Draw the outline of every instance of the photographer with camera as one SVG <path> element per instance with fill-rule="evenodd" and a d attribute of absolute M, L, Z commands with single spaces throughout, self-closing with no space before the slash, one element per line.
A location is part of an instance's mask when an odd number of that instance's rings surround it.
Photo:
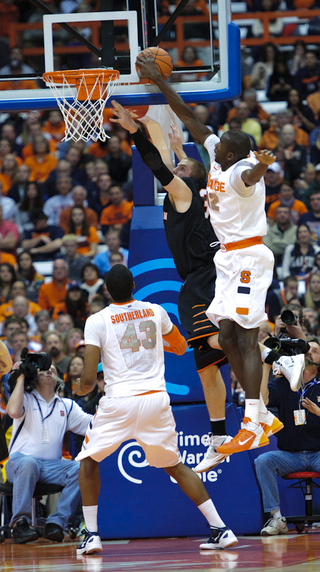
<path fill-rule="evenodd" d="M 264 510 L 271 513 L 271 517 L 260 532 L 262 536 L 286 534 L 288 530 L 286 520 L 281 514 L 277 477 L 286 475 L 292 472 L 307 471 L 320 471 L 320 410 L 317 404 L 320 400 L 320 343 L 317 337 L 309 337 L 307 341 L 310 347 L 305 355 L 305 367 L 302 380 L 302 387 L 296 392 L 291 391 L 289 384 L 283 376 L 275 379 L 268 384 L 263 380 L 261 391 L 264 401 L 268 408 L 277 408 L 280 421 L 284 424 L 284 428 L 276 435 L 278 442 L 278 450 L 268 452 L 261 455 L 255 459 L 256 474 L 262 493 Z M 292 334 L 291 328 L 299 329 L 300 324 L 286 326 L 289 334 Z"/>
<path fill-rule="evenodd" d="M 30 526 L 32 509 L 32 496 L 37 483 L 55 483 L 64 487 L 61 493 L 55 512 L 48 517 L 44 531 L 44 537 L 52 541 L 63 542 L 64 530 L 68 528 L 68 521 L 75 511 L 81 498 L 78 482 L 79 462 L 62 459 L 62 446 L 64 436 L 67 430 L 84 435 L 92 416 L 86 413 L 71 399 L 62 398 L 57 394 L 61 381 L 56 367 L 48 354 L 29 354 L 26 347 L 21 352 L 21 362 L 16 363 L 7 381 L 7 390 L 11 394 L 6 411 L 13 420 L 12 436 L 9 447 L 9 459 L 6 465 L 7 480 L 13 483 L 12 518 L 10 523 L 13 528 L 13 542 L 19 544 L 30 542 L 39 538 L 36 530 Z"/>

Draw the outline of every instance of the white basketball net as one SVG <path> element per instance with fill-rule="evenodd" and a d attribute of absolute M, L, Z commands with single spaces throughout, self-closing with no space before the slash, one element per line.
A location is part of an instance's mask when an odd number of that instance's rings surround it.
<path fill-rule="evenodd" d="M 106 133 L 103 126 L 103 113 L 107 101 L 113 93 L 115 86 L 115 80 L 109 79 L 107 83 L 103 75 L 98 74 L 94 81 L 94 85 L 87 86 L 85 75 L 80 79 L 80 88 L 85 95 L 84 101 L 79 101 L 77 94 L 74 87 L 69 82 L 62 72 L 63 82 L 61 85 L 54 83 L 53 79 L 47 76 L 46 81 L 53 93 L 56 99 L 65 123 L 65 135 L 62 141 L 77 141 L 81 140 L 86 141 L 106 141 L 109 137 Z M 91 100 L 91 96 L 97 89 L 99 94 L 99 99 Z"/>

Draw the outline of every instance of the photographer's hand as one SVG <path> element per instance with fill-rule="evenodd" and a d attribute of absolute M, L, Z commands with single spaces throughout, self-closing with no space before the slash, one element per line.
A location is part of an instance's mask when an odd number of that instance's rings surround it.
<path fill-rule="evenodd" d="M 300 323 L 295 324 L 297 325 L 290 325 L 292 326 L 286 325 L 286 329 L 290 338 L 295 339 L 301 339 L 305 340 L 307 339 L 305 334 Z"/>
<path fill-rule="evenodd" d="M 320 418 L 320 409 L 316 404 L 306 397 L 302 399 L 302 405 L 309 411 L 317 416 L 319 416 Z"/>
<path fill-rule="evenodd" d="M 286 326 L 283 322 L 280 315 L 276 318 L 273 334 L 276 337 L 280 336 L 281 330 L 286 328 Z"/>

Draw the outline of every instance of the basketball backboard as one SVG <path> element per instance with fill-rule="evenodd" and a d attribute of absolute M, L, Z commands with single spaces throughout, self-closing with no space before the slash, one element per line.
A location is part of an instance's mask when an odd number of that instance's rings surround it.
<path fill-rule="evenodd" d="M 239 29 L 231 20 L 231 4 L 229 0 L 211 0 L 203 1 L 202 11 L 198 13 L 195 0 L 189 0 L 187 6 L 167 30 L 166 23 L 173 15 L 157 13 L 157 0 L 151 0 L 147 3 L 142 3 L 135 0 L 124 0 L 124 10 L 63 14 L 43 15 L 43 34 L 44 56 L 30 56 L 29 63 L 37 69 L 37 77 L 41 78 L 43 72 L 61 69 L 94 68 L 103 66 L 97 55 L 100 50 L 107 65 L 120 70 L 120 79 L 112 96 L 123 105 L 131 106 L 160 104 L 167 102 L 156 86 L 139 82 L 135 67 L 135 61 L 138 54 L 144 48 L 156 43 L 160 33 L 161 39 L 159 46 L 170 52 L 174 65 L 174 71 L 170 79 L 173 86 L 187 103 L 235 99 L 240 94 L 241 88 L 240 65 L 240 36 Z M 56 108 L 56 101 L 48 88 L 38 79 L 44 89 L 24 90 L 2 90 L 0 80 L 0 111 L 18 111 L 32 109 L 49 109 Z M 89 39 L 96 49 L 94 54 L 90 49 L 58 26 L 59 23 L 67 23 L 78 31 L 85 39 Z M 187 62 L 184 68 L 176 65 L 186 47 L 197 50 L 196 64 Z M 32 46 L 25 50 L 26 57 L 35 51 L 33 47 L 32 35 L 28 29 L 19 35 L 22 45 Z M 110 54 L 104 44 L 104 40 L 108 35 L 110 28 L 102 27 L 112 24 L 113 64 L 110 66 Z M 112 5 L 112 0 L 102 0 L 101 6 Z M 27 44 L 23 39 L 27 32 L 30 38 Z M 39 35 L 42 31 L 38 29 L 37 41 L 39 46 Z M 142 6 L 147 4 L 147 12 Z"/>

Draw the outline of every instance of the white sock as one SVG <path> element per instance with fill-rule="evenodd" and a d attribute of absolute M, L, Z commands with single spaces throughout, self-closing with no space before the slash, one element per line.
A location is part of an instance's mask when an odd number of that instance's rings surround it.
<path fill-rule="evenodd" d="M 245 417 L 250 418 L 251 421 L 257 424 L 259 424 L 259 399 L 245 399 Z"/>
<path fill-rule="evenodd" d="M 282 517 L 282 515 L 280 509 L 275 510 L 277 511 L 271 511 L 271 516 L 276 519 L 281 519 Z"/>
<path fill-rule="evenodd" d="M 259 403 L 259 413 L 266 414 L 268 413 L 268 411 L 261 394 L 260 392 Z"/>
<path fill-rule="evenodd" d="M 265 360 L 267 356 L 272 350 L 270 348 L 264 347 L 266 348 L 262 351 L 261 356 L 262 361 L 266 361 Z"/>
<path fill-rule="evenodd" d="M 209 525 L 212 526 L 220 528 L 225 527 L 224 523 L 220 517 L 211 499 L 209 499 L 197 507 L 202 513 L 207 520 Z"/>
<path fill-rule="evenodd" d="M 98 505 L 94 506 L 83 506 L 83 513 L 86 526 L 86 529 L 91 532 L 98 532 L 97 519 Z"/>

